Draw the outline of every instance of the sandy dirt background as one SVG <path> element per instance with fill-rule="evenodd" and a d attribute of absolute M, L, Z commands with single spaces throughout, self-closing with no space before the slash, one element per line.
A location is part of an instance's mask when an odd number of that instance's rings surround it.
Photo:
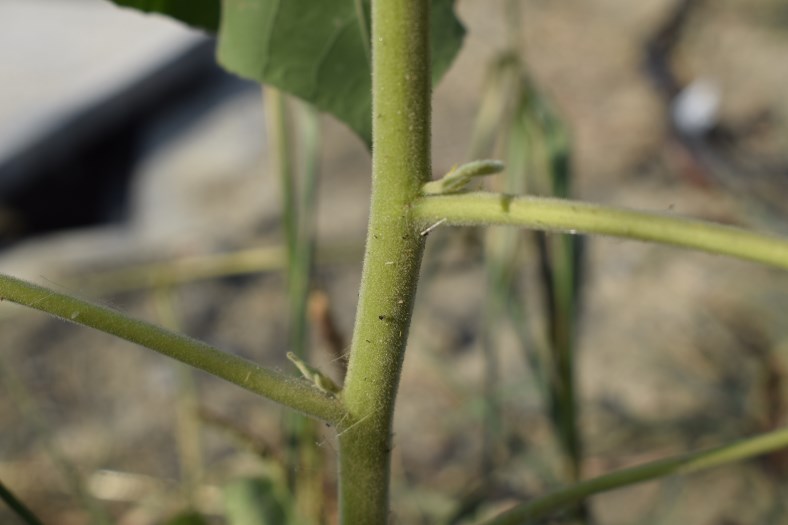
<path fill-rule="evenodd" d="M 788 368 L 788 279 L 783 272 L 707 255 L 625 241 L 595 238 L 589 240 L 583 307 L 578 336 L 578 364 L 587 475 L 749 435 L 785 418 L 785 372 Z M 721 88 L 720 121 L 735 127 L 757 114 L 767 113 L 769 125 L 745 145 L 759 159 L 782 167 L 778 177 L 758 179 L 758 189 L 742 195 L 721 184 L 699 184 L 690 176 L 668 133 L 666 108 L 643 71 L 644 43 L 674 4 L 667 0 L 523 1 L 523 55 L 535 80 L 552 100 L 573 133 L 575 196 L 590 201 L 691 216 L 786 234 L 785 179 L 788 175 L 788 10 L 781 1 L 761 0 L 708 2 L 694 13 L 674 59 L 684 79 L 709 78 Z M 80 524 L 89 522 L 47 451 L 47 442 L 56 447 L 123 525 L 155 523 L 179 507 L 179 465 L 174 426 L 178 367 L 153 353 L 87 330 L 2 304 L 3 393 L 0 399 L 0 478 L 36 509 L 47 523 Z M 134 179 L 132 217 L 121 225 L 60 233 L 19 243 L 0 256 L 1 270 L 111 304 L 142 318 L 162 322 L 154 295 L 146 290 L 102 295 L 83 284 L 98 269 L 248 247 L 275 247 L 281 245 L 277 183 L 268 172 L 260 93 L 251 89 L 213 107 L 197 124 L 144 158 Z M 482 436 L 480 326 L 485 296 L 481 249 L 467 235 L 438 228 L 432 235 L 426 262 L 437 268 L 421 284 L 396 416 L 393 495 L 396 523 L 436 523 L 477 480 Z M 591 504 L 599 523 L 689 523 L 701 525 L 788 523 L 786 465 L 774 457 L 679 479 L 642 485 L 595 498 Z M 341 332 L 351 334 L 368 204 L 369 157 L 357 140 L 342 126 L 325 117 L 318 228 L 320 250 L 327 255 L 316 271 L 316 286 L 326 292 Z M 287 370 L 285 283 L 279 270 L 256 275 L 195 282 L 171 290 L 176 316 L 183 331 L 236 353 Z M 500 394 L 504 400 L 506 456 L 494 475 L 501 488 L 483 514 L 511 503 L 513 497 L 536 495 L 557 483 L 558 460 L 550 426 L 511 328 L 502 327 Z M 468 30 L 465 49 L 435 93 L 433 150 L 436 175 L 465 159 L 487 62 L 504 46 L 502 1 L 461 0 L 458 11 Z M 199 405 L 224 417 L 275 449 L 281 443 L 279 408 L 198 373 Z M 269 468 L 212 424 L 199 430 L 205 459 L 200 506 L 207 514 L 220 510 L 219 486 L 234 475 Z M 524 247 L 522 289 L 533 295 L 526 320 L 538 341 L 544 339 L 534 249 Z M 17 380 L 32 394 L 43 428 L 12 393 Z M 315 360 L 330 369 L 332 360 L 322 340 L 313 336 Z M 319 443 L 330 463 L 337 456 L 329 430 Z M 766 211 L 764 191 L 779 203 Z M 0 507 L 0 522 L 13 523 L 13 517 Z"/>

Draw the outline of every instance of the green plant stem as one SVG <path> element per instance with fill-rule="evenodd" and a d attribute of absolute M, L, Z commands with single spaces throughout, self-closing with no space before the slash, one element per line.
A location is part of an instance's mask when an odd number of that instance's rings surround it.
<path fill-rule="evenodd" d="M 429 2 L 422 0 L 372 0 L 373 165 L 371 206 L 361 287 L 343 399 L 349 416 L 339 430 L 340 480 L 340 523 L 347 525 L 377 525 L 389 523 L 388 510 L 392 419 L 425 240 L 408 210 L 430 175 L 430 95 Z"/>
<path fill-rule="evenodd" d="M 294 127 L 298 141 L 299 156 L 302 161 L 293 175 L 298 181 L 290 205 L 296 205 L 292 213 L 295 218 L 295 251 L 288 255 L 288 294 L 291 352 L 303 359 L 309 360 L 309 325 L 307 317 L 307 309 L 312 281 L 315 246 L 315 222 L 317 211 L 317 191 L 320 149 L 319 117 L 316 110 L 307 104 L 293 101 Z M 290 461 L 292 468 L 297 507 L 304 522 L 317 525 L 324 522 L 323 498 L 323 480 L 325 468 L 322 450 L 316 443 L 320 440 L 316 421 L 308 420 L 299 414 L 287 414 L 287 430 L 290 435 L 288 441 L 292 448 Z"/>
<path fill-rule="evenodd" d="M 788 239 L 713 223 L 655 213 L 626 210 L 609 206 L 558 199 L 475 192 L 455 195 L 421 197 L 413 206 L 412 213 L 426 226 L 440 222 L 447 225 L 483 225 L 498 224 L 569 233 L 598 234 L 673 245 L 762 263 L 788 270 Z"/>
<path fill-rule="evenodd" d="M 177 258 L 173 260 L 140 264 L 104 271 L 93 271 L 87 275 L 81 274 L 69 279 L 73 284 L 92 293 L 107 294 L 164 286 L 172 286 L 202 280 L 241 275 L 254 274 L 263 271 L 279 271 L 285 266 L 286 252 L 282 247 L 273 246 L 246 249 L 227 253 L 204 254 Z"/>
<path fill-rule="evenodd" d="M 577 270 L 574 266 L 574 251 L 578 249 L 574 242 L 576 239 L 566 235 L 561 235 L 554 238 L 541 238 L 541 249 L 545 251 L 542 255 L 545 259 L 544 265 L 548 266 L 547 302 L 550 309 L 548 326 L 550 342 L 552 346 L 553 372 L 550 376 L 550 401 L 552 416 L 563 450 L 567 457 L 567 480 L 574 482 L 580 480 L 582 459 L 582 438 L 579 427 L 579 406 L 575 371 L 576 367 L 574 348 L 576 292 L 574 282 Z"/>
<path fill-rule="evenodd" d="M 282 217 L 288 256 L 292 256 L 295 252 L 297 245 L 298 233 L 295 179 L 295 172 L 292 161 L 291 142 L 291 135 L 289 123 L 289 112 L 286 98 L 278 89 L 267 87 L 262 90 L 267 121 L 268 135 L 273 162 L 273 168 L 279 179 L 282 202 Z"/>
<path fill-rule="evenodd" d="M 164 329 L 153 324 L 131 318 L 115 310 L 26 282 L 0 273 L 0 298 L 43 311 L 67 321 L 94 328 L 148 348 L 221 378 L 267 398 L 321 420 L 334 424 L 342 420 L 345 413 L 339 400 L 325 394 L 306 381 L 258 365 L 240 357 L 224 352 L 203 342 Z"/>
<path fill-rule="evenodd" d="M 1 482 L 0 483 L 0 498 L 11 510 L 15 514 L 19 517 L 21 521 L 28 525 L 43 525 L 36 515 Z"/>
<path fill-rule="evenodd" d="M 263 271 L 268 272 L 279 271 L 286 267 L 286 251 L 278 246 L 245 249 L 226 253 L 205 254 L 178 258 L 173 260 L 132 265 L 122 268 L 103 271 L 93 271 L 89 274 L 80 274 L 69 278 L 69 284 L 96 294 L 109 294 L 163 286 L 173 286 L 202 280 L 215 279 L 239 275 L 258 274 Z M 317 264 L 340 264 L 357 258 L 362 252 L 360 244 L 350 243 L 346 245 L 336 245 L 317 251 L 314 258 Z"/>
<path fill-rule="evenodd" d="M 778 430 L 708 450 L 696 452 L 656 461 L 639 466 L 621 470 L 562 488 L 548 495 L 515 507 L 490 520 L 484 521 L 482 525 L 511 525 L 529 523 L 543 518 L 555 512 L 572 506 L 592 495 L 631 485 L 672 475 L 682 475 L 731 463 L 771 452 L 788 446 L 788 427 Z"/>
<path fill-rule="evenodd" d="M 537 237 L 542 263 L 543 280 L 548 318 L 548 332 L 552 347 L 553 369 L 550 397 L 551 409 L 562 447 L 567 457 L 568 481 L 575 482 L 580 480 L 583 455 L 582 435 L 579 426 L 579 400 L 576 376 L 575 342 L 576 322 L 582 262 L 583 239 L 569 235 L 547 236 L 539 233 Z M 524 101 L 529 107 L 530 120 L 536 120 L 531 125 L 539 128 L 545 148 L 548 190 L 551 197 L 570 198 L 572 177 L 570 141 L 566 129 L 543 96 L 524 71 L 522 85 Z M 578 508 L 577 513 L 585 523 L 589 523 L 587 508 Z"/>
<path fill-rule="evenodd" d="M 309 263 L 304 264 L 299 258 L 299 253 L 302 246 L 299 230 L 299 212 L 297 184 L 297 172 L 293 160 L 293 135 L 291 128 L 292 107 L 283 93 L 275 88 L 263 87 L 264 112 L 267 126 L 269 147 L 271 151 L 270 160 L 270 169 L 278 181 L 282 206 L 281 216 L 286 250 L 286 260 L 287 318 L 288 330 L 287 345 L 298 357 L 305 358 L 305 317 L 300 306 L 305 303 L 301 298 L 303 289 L 309 279 L 304 276 L 304 269 L 308 272 Z M 287 484 L 289 492 L 299 493 L 297 486 L 302 444 L 306 442 L 305 421 L 300 414 L 289 412 L 283 413 L 283 433 L 285 437 L 286 461 L 288 477 Z"/>
<path fill-rule="evenodd" d="M 190 508 L 197 508 L 197 490 L 204 473 L 201 434 L 201 426 L 198 413 L 199 397 L 193 369 L 181 363 L 172 363 L 177 372 L 177 387 L 175 397 L 175 437 L 179 463 L 180 481 L 185 498 Z M 180 325 L 177 313 L 175 291 L 169 286 L 159 286 L 153 290 L 152 298 L 158 319 L 163 326 L 176 331 Z"/>
<path fill-rule="evenodd" d="M 298 117 L 296 129 L 299 135 L 301 155 L 305 163 L 300 170 L 284 169 L 293 162 L 280 159 L 280 182 L 283 188 L 284 219 L 287 250 L 287 276 L 289 319 L 289 348 L 298 358 L 308 359 L 308 337 L 307 308 L 314 258 L 316 202 L 316 191 L 320 148 L 318 115 L 314 109 L 305 105 L 293 103 L 293 109 Z M 291 139 L 284 124 L 280 123 L 278 130 L 283 135 L 276 140 L 280 143 L 289 143 Z M 279 155 L 291 155 L 289 145 L 280 148 Z M 284 113 L 278 116 L 284 121 Z M 301 179 L 297 186 L 295 178 Z"/>

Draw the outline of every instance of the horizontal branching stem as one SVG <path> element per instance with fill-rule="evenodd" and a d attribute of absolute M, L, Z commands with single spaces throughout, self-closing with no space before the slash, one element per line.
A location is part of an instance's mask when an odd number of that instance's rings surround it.
<path fill-rule="evenodd" d="M 788 447 L 788 427 L 708 450 L 696 452 L 652 462 L 643 465 L 617 471 L 562 488 L 548 495 L 527 503 L 519 505 L 490 520 L 484 521 L 482 525 L 520 525 L 539 520 L 557 511 L 571 507 L 589 496 L 635 484 L 668 476 L 685 474 L 720 466 L 771 452 Z"/>
<path fill-rule="evenodd" d="M 528 196 L 516 196 L 479 192 L 463 194 L 420 197 L 413 205 L 414 215 L 422 220 L 425 226 L 440 221 L 448 225 L 511 225 L 540 230 L 585 234 L 598 234 L 673 245 L 757 262 L 788 270 L 788 239 L 776 236 L 751 232 L 728 226 L 658 213 L 628 210 L 609 206 L 557 199 Z"/>
<path fill-rule="evenodd" d="M 140 289 L 177 285 L 202 280 L 249 274 L 257 274 L 263 271 L 281 270 L 285 266 L 286 254 L 281 246 L 252 248 L 228 253 L 205 254 L 177 258 L 172 260 L 135 265 L 104 271 L 92 271 L 89 275 L 79 274 L 72 279 L 73 283 L 83 289 L 87 289 L 93 292 L 104 294 L 123 292 Z"/>
<path fill-rule="evenodd" d="M 345 414 L 344 408 L 339 400 L 322 392 L 308 381 L 269 369 L 237 356 L 222 351 L 208 344 L 140 320 L 134 319 L 113 309 L 95 304 L 5 275 L 0 274 L 0 298 L 45 312 L 67 321 L 94 328 L 148 348 L 224 379 L 267 398 L 321 420 L 335 424 L 342 420 Z"/>
<path fill-rule="evenodd" d="M 286 267 L 286 258 L 285 248 L 278 246 L 252 248 L 226 253 L 203 254 L 181 257 L 170 260 L 132 265 L 108 270 L 91 270 L 89 274 L 79 273 L 69 278 L 69 283 L 93 294 L 106 294 L 131 291 L 141 289 L 180 285 L 197 281 L 243 275 L 256 275 L 262 272 L 279 271 Z M 325 247 L 315 254 L 317 264 L 343 264 L 349 261 L 356 261 L 362 252 L 362 247 L 356 242 Z"/>

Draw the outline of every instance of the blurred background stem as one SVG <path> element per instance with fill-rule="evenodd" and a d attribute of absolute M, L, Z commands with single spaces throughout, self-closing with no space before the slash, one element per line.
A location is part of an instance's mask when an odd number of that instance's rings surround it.
<path fill-rule="evenodd" d="M 500 346 L 500 319 L 507 318 L 512 322 L 530 366 L 545 392 L 550 417 L 565 458 L 562 478 L 567 482 L 576 482 L 581 478 L 582 450 L 579 423 L 574 348 L 582 259 L 582 240 L 575 236 L 525 233 L 535 239 L 539 258 L 546 324 L 545 330 L 549 352 L 540 352 L 528 330 L 527 308 L 523 298 L 527 294 L 517 293 L 522 233 L 516 230 L 491 227 L 485 231 L 485 264 L 488 288 L 482 334 L 482 346 L 485 358 L 484 391 L 487 406 L 482 460 L 484 473 L 493 468 L 494 443 L 502 443 L 501 412 L 496 391 L 500 378 L 496 347 Z M 511 195 L 536 194 L 567 198 L 571 189 L 571 170 L 569 140 L 564 126 L 530 78 L 522 59 L 523 47 L 520 0 L 507 0 L 505 6 L 507 47 L 492 61 L 471 142 L 471 158 L 492 156 L 497 143 L 506 162 L 505 180 L 494 190 Z M 587 511 L 581 508 L 576 517 L 587 520 Z"/>
<path fill-rule="evenodd" d="M 314 262 L 317 180 L 319 169 L 320 138 L 319 117 L 315 108 L 288 98 L 275 89 L 267 88 L 263 91 L 273 172 L 279 178 L 283 206 L 282 213 L 286 251 L 286 273 L 288 308 L 288 349 L 305 362 L 310 361 L 309 348 L 308 304 Z M 288 484 L 296 496 L 297 511 L 307 523 L 319 523 L 323 521 L 323 482 L 324 462 L 321 450 L 315 445 L 319 440 L 317 423 L 297 414 L 288 412 L 285 417 L 286 454 L 288 465 Z"/>
<path fill-rule="evenodd" d="M 177 379 L 175 411 L 176 439 L 183 495 L 189 508 L 193 510 L 197 510 L 197 491 L 203 476 L 203 461 L 201 437 L 201 423 L 199 415 L 199 397 L 192 368 L 181 363 L 172 363 L 176 370 Z M 155 288 L 153 298 L 157 316 L 163 327 L 176 331 L 182 329 L 176 311 L 174 292 L 171 286 L 164 285 Z"/>

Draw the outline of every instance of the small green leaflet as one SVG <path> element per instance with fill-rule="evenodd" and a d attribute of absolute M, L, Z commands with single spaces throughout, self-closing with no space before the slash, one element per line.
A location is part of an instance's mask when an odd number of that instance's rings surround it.
<path fill-rule="evenodd" d="M 188 24 L 212 30 L 219 28 L 219 43 L 218 58 L 221 65 L 239 76 L 265 83 L 298 97 L 335 116 L 350 126 L 369 146 L 371 142 L 371 72 L 366 37 L 369 26 L 369 0 L 222 0 L 111 0 L 117 4 L 158 12 L 177 18 Z M 462 44 L 464 30 L 453 11 L 454 0 L 432 0 L 431 31 L 433 82 L 437 82 L 448 69 Z M 359 23 L 359 11 L 364 11 L 365 24 Z M 218 10 L 221 3 L 221 24 Z"/>
<path fill-rule="evenodd" d="M 475 178 L 499 173 L 504 170 L 505 166 L 501 161 L 495 160 L 477 160 L 463 164 L 459 167 L 455 165 L 449 172 L 440 179 L 428 182 L 423 185 L 422 191 L 426 194 L 445 194 L 465 191 L 468 184 Z"/>

